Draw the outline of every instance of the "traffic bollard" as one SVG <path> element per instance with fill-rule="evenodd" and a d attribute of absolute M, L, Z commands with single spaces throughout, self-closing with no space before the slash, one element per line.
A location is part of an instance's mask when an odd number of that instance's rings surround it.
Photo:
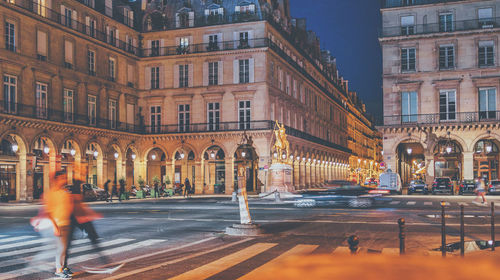
<path fill-rule="evenodd" d="M 400 255 L 406 254 L 405 253 L 405 220 L 404 218 L 400 218 L 398 221 L 399 229 L 400 249 Z"/>
<path fill-rule="evenodd" d="M 492 242 L 491 246 L 491 250 L 494 251 L 495 251 L 495 215 L 494 202 L 491 202 L 491 242 Z"/>
<path fill-rule="evenodd" d="M 234 192 L 232 194 L 232 202 L 237 202 L 237 194 L 238 193 Z"/>
<path fill-rule="evenodd" d="M 359 242 L 359 238 L 355 235 L 351 235 L 348 239 L 349 248 L 351 252 L 351 254 L 356 254 L 359 248 L 358 249 Z"/>
<path fill-rule="evenodd" d="M 441 201 L 441 209 L 442 225 L 441 230 L 442 244 L 441 249 L 443 258 L 444 257 L 446 257 L 446 234 L 445 215 L 445 206 L 446 202 L 445 201 Z"/>
<path fill-rule="evenodd" d="M 463 258 L 464 256 L 465 249 L 464 246 L 464 233 L 465 229 L 464 228 L 464 206 L 462 203 L 460 206 L 460 254 Z"/>

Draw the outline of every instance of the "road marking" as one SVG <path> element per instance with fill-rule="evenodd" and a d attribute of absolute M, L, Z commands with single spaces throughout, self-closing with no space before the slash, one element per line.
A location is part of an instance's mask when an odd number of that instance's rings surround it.
<path fill-rule="evenodd" d="M 2 239 L 0 239 L 0 243 L 4 243 L 14 241 L 20 240 L 28 238 L 33 238 L 36 236 L 17 236 L 19 237 L 14 237 Z"/>
<path fill-rule="evenodd" d="M 276 243 L 258 243 L 249 247 L 202 266 L 190 271 L 184 273 L 169 279 L 177 280 L 204 279 L 206 279 L 229 268 L 234 266 L 255 256 L 279 244 Z"/>
<path fill-rule="evenodd" d="M 381 252 L 382 254 L 395 255 L 399 255 L 400 253 L 400 249 L 398 248 L 383 248 Z"/>
<path fill-rule="evenodd" d="M 414 201 L 410 201 L 406 203 L 408 204 L 406 205 L 414 205 L 417 203 Z"/>
<path fill-rule="evenodd" d="M 261 266 L 257 268 L 240 278 L 237 280 L 248 280 L 257 279 L 255 274 L 258 274 L 270 267 L 274 266 L 277 263 L 290 256 L 299 255 L 304 255 L 312 253 L 319 245 L 310 245 L 300 244 L 287 251 L 275 258 Z"/>
<path fill-rule="evenodd" d="M 0 246 L 0 250 L 3 250 L 12 248 L 19 247 L 36 244 L 40 243 L 44 243 L 53 240 L 53 238 L 40 238 L 42 239 L 38 239 L 27 241 L 23 241 L 15 243 L 8 244 L 2 245 Z"/>
<path fill-rule="evenodd" d="M 457 203 L 460 205 L 458 206 L 463 205 L 465 207 L 470 205 L 467 203 L 459 203 L 461 202 Z"/>
<path fill-rule="evenodd" d="M 335 248 L 332 253 L 333 254 L 339 254 L 337 253 L 344 254 L 351 253 L 350 249 L 348 247 L 342 246 L 338 246 L 340 247 Z"/>
<path fill-rule="evenodd" d="M 400 203 L 402 201 L 393 201 L 389 203 L 392 205 L 396 205 Z"/>
<path fill-rule="evenodd" d="M 177 263 L 185 260 L 194 258 L 203 255 L 228 248 L 248 241 L 253 240 L 253 238 L 247 238 L 228 244 L 212 249 L 196 253 L 177 259 L 150 266 L 138 269 L 117 275 L 104 279 L 109 280 L 119 279 L 136 274 L 155 269 L 165 266 Z M 170 249 L 169 251 L 177 250 L 194 245 L 191 243 L 182 246 Z M 129 260 L 126 261 L 129 262 Z M 166 252 L 161 252 L 164 253 Z"/>
<path fill-rule="evenodd" d="M 38 255 L 35 255 L 33 259 L 20 258 L 8 260 L 4 261 L 0 263 L 0 268 L 10 266 L 28 263 L 31 261 L 35 261 L 37 264 L 43 260 L 54 258 L 55 251 L 45 251 Z M 101 243 L 100 246 L 105 247 L 127 242 L 134 240 L 132 239 L 117 239 L 110 241 Z M 88 245 L 86 246 L 78 247 L 70 249 L 69 254 L 73 254 L 82 252 L 90 250 L 94 248 L 93 245 Z"/>
<path fill-rule="evenodd" d="M 424 202 L 424 206 L 429 206 L 433 205 L 433 202 Z"/>
<path fill-rule="evenodd" d="M 2 253 L 0 253 L 0 258 L 9 256 L 10 257 L 16 255 L 31 253 L 35 252 L 48 250 L 55 249 L 55 244 L 51 244 L 49 245 L 41 246 L 24 249 L 11 251 Z M 82 239 L 74 241 L 71 244 L 78 245 L 89 242 L 91 240 L 87 239 Z"/>

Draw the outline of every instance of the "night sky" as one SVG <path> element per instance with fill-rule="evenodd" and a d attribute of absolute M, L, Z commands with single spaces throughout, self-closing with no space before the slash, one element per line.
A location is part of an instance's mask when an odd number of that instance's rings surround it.
<path fill-rule="evenodd" d="M 309 30 L 315 31 L 320 38 L 322 48 L 330 50 L 332 55 L 337 58 L 337 64 L 341 75 L 349 81 L 349 90 L 357 92 L 367 106 L 367 111 L 378 119 L 381 119 L 382 111 L 382 63 L 381 52 L 378 40 L 378 35 L 380 27 L 380 1 L 372 0 L 290 0 L 292 17 L 307 19 L 307 26 Z"/>

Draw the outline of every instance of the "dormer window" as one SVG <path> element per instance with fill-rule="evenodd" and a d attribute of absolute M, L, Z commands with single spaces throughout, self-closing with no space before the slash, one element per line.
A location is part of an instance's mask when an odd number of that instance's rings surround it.
<path fill-rule="evenodd" d="M 208 24 L 217 24 L 222 22 L 223 17 L 224 13 L 224 9 L 221 6 L 214 4 L 210 5 L 205 9 L 205 16 Z"/>
<path fill-rule="evenodd" d="M 185 8 L 180 9 L 176 14 L 176 27 L 179 28 L 193 27 L 194 25 L 194 12 L 189 8 L 183 7 Z"/>
<path fill-rule="evenodd" d="M 251 3 L 247 1 L 243 1 L 238 4 L 240 5 L 235 6 L 235 12 L 243 14 L 244 13 L 248 14 L 252 14 L 255 13 L 255 4 Z"/>

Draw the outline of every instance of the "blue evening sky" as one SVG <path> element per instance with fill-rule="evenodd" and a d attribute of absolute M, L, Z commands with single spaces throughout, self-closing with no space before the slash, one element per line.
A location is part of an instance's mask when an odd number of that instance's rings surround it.
<path fill-rule="evenodd" d="M 337 57 L 337 64 L 341 75 L 348 80 L 350 90 L 357 91 L 367 107 L 368 112 L 380 120 L 382 113 L 382 63 L 381 52 L 378 40 L 378 35 L 380 23 L 380 1 L 376 0 L 290 0 L 291 12 L 292 17 L 307 19 L 307 26 L 309 30 L 315 31 L 320 38 L 322 48 L 330 50 L 333 56 Z"/>

